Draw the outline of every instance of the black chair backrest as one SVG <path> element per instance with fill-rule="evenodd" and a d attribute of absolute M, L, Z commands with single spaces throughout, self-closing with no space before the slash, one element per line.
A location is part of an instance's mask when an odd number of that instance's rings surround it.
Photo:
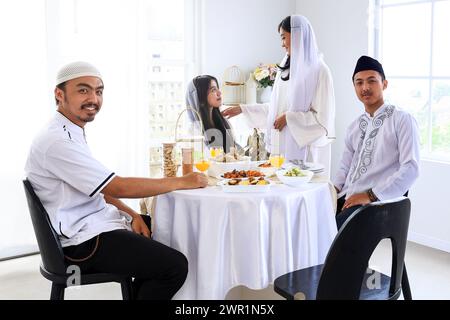
<path fill-rule="evenodd" d="M 39 198 L 36 194 L 29 180 L 25 179 L 23 182 L 32 222 L 41 256 L 43 267 L 49 272 L 56 274 L 64 275 L 66 272 L 66 266 L 64 260 L 64 254 L 57 234 L 50 223 L 49 217 Z"/>
<path fill-rule="evenodd" d="M 359 299 L 363 279 L 367 269 L 370 257 L 380 241 L 387 238 L 391 240 L 392 246 L 392 265 L 389 295 L 392 296 L 399 293 L 403 268 L 410 214 L 410 199 L 402 197 L 391 201 L 377 202 L 366 205 L 355 211 L 344 224 L 341 228 L 332 244 L 325 261 L 318 286 L 316 298 L 321 299 Z"/>

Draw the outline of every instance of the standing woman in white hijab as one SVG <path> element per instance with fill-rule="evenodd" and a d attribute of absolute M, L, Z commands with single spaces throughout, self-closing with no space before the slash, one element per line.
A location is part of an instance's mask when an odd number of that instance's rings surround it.
<path fill-rule="evenodd" d="M 286 54 L 279 66 L 279 70 L 276 77 L 269 104 L 241 105 L 231 107 L 221 112 L 227 119 L 242 113 L 245 117 L 250 127 L 266 128 L 266 142 L 270 152 L 283 154 L 287 160 L 300 160 L 318 162 L 325 165 L 325 172 L 329 177 L 331 148 L 330 143 L 334 138 L 335 104 L 333 84 L 331 74 L 318 49 L 313 29 L 307 19 L 300 15 L 293 15 L 285 18 L 278 27 L 282 45 L 286 50 Z"/>

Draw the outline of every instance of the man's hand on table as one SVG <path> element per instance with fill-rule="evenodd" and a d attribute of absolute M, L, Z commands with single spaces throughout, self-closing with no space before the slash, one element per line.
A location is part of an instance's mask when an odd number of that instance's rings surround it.
<path fill-rule="evenodd" d="M 179 178 L 180 180 L 180 185 L 179 189 L 188 189 L 203 188 L 207 186 L 208 184 L 208 180 L 207 176 L 201 173 L 195 172 L 193 172 Z"/>

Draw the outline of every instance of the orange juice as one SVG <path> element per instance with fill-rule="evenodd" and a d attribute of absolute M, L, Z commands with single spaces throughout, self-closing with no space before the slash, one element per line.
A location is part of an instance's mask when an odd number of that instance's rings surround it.
<path fill-rule="evenodd" d="M 195 166 L 199 171 L 203 172 L 206 171 L 209 167 L 210 164 L 209 161 L 205 160 L 202 160 L 200 161 L 196 163 L 195 162 Z"/>
<path fill-rule="evenodd" d="M 269 160 L 270 160 L 271 165 L 279 169 L 284 162 L 284 157 L 280 155 L 274 155 L 276 156 L 271 156 Z"/>
<path fill-rule="evenodd" d="M 214 147 L 210 149 L 210 154 L 211 158 L 215 158 L 217 156 L 221 155 L 223 153 L 223 149 L 222 148 L 218 148 Z"/>

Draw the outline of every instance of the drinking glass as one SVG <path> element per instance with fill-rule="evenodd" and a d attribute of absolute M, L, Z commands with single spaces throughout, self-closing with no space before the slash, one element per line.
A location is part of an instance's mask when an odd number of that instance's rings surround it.
<path fill-rule="evenodd" d="M 212 147 L 210 150 L 210 158 L 213 159 L 220 155 L 222 155 L 224 152 L 222 147 Z"/>
<path fill-rule="evenodd" d="M 193 148 L 182 148 L 182 172 L 183 176 L 189 173 L 193 172 L 194 158 L 194 152 Z"/>
<path fill-rule="evenodd" d="M 203 173 L 205 171 L 209 168 L 210 164 L 209 160 L 208 160 L 205 158 L 201 158 L 200 160 L 195 163 L 195 167 L 201 172 Z"/>
<path fill-rule="evenodd" d="M 281 154 L 272 154 L 269 158 L 269 160 L 272 166 L 277 168 L 278 170 L 281 167 L 285 160 L 284 156 Z"/>

